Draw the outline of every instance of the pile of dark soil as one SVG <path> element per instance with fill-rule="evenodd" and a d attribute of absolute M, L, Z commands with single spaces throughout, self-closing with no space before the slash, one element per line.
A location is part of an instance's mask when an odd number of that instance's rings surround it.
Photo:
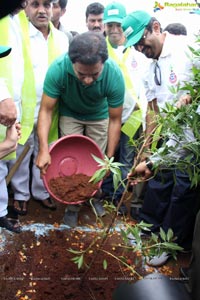
<path fill-rule="evenodd" d="M 91 197 L 94 192 L 98 190 L 98 184 L 94 184 L 90 182 L 89 181 L 91 177 L 84 174 L 75 174 L 71 176 L 65 176 L 53 178 L 49 180 L 49 188 L 53 193 L 54 195 L 60 199 L 65 202 L 73 202 L 86 201 Z"/>

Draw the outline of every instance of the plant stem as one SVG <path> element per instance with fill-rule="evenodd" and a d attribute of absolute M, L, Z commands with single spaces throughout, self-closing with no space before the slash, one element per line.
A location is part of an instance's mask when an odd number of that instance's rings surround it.
<path fill-rule="evenodd" d="M 102 249 L 101 251 L 102 251 L 107 254 L 109 255 L 121 263 L 125 266 L 131 271 L 135 274 L 140 278 L 142 278 L 142 277 L 138 272 L 133 269 L 133 267 L 132 267 L 122 260 L 118 258 L 118 257 L 107 251 Z"/>
<path fill-rule="evenodd" d="M 124 200 L 129 186 L 130 180 L 128 180 L 125 187 L 124 191 L 115 211 L 111 219 L 111 221 L 107 228 L 99 245 L 99 247 L 95 253 L 89 265 L 88 264 L 88 269 L 86 270 L 81 278 L 81 281 L 82 283 L 85 278 L 90 269 L 96 260 L 100 252 L 101 251 L 102 251 L 103 246 L 107 240 L 107 239 L 112 227 L 113 227 L 115 221 L 120 207 Z M 131 171 L 133 171 L 138 163 L 139 163 L 141 155 L 148 142 L 149 142 L 153 132 L 157 129 L 155 127 L 147 137 L 144 141 L 143 144 L 140 149 L 134 162 L 134 164 L 132 168 L 131 167 Z"/>

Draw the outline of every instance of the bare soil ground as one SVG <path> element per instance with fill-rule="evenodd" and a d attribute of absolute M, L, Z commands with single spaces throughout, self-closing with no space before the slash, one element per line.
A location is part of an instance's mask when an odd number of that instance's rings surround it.
<path fill-rule="evenodd" d="M 126 253 L 121 245 L 122 240 L 118 230 L 122 221 L 130 222 L 134 221 L 128 216 L 125 220 L 118 216 L 115 229 L 109 237 L 103 248 L 107 252 L 100 251 L 95 263 L 89 271 L 85 274 L 85 269 L 78 269 L 75 263 L 71 259 L 75 256 L 67 250 L 70 248 L 77 250 L 85 249 L 97 236 L 101 236 L 101 226 L 96 223 L 95 215 L 90 207 L 83 205 L 80 214 L 79 227 L 73 230 L 64 225 L 62 221 L 64 213 L 65 205 L 61 203 L 57 202 L 57 211 L 51 211 L 44 208 L 36 201 L 30 199 L 28 207 L 28 215 L 19 218 L 24 230 L 19 234 L 14 234 L 0 228 L 0 294 L 2 300 L 62 300 L 71 299 L 75 300 L 96 299 L 100 300 L 102 299 L 111 300 L 114 289 L 123 281 L 134 282 L 140 278 L 107 253 L 111 253 L 117 257 L 121 256 L 125 257 L 127 263 L 133 266 L 136 271 L 141 277 L 154 272 L 159 272 L 169 276 L 175 280 L 180 278 L 179 271 L 179 266 L 185 267 L 189 264 L 190 254 L 178 254 L 178 261 L 169 260 L 167 264 L 159 269 L 151 268 L 144 264 L 142 258 L 137 256 L 132 252 Z M 87 264 L 90 264 L 95 252 L 91 251 L 85 258 Z M 105 225 L 109 224 L 111 218 L 109 214 L 102 218 Z M 107 260 L 107 269 L 104 271 L 103 264 Z M 97 250 L 100 240 L 94 244 Z"/>

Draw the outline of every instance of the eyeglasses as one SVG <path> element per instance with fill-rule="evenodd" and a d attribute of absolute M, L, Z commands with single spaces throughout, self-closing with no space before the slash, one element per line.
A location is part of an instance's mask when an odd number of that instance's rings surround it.
<path fill-rule="evenodd" d="M 160 86 L 161 84 L 161 72 L 159 64 L 156 62 L 154 70 L 154 80 L 156 85 Z"/>

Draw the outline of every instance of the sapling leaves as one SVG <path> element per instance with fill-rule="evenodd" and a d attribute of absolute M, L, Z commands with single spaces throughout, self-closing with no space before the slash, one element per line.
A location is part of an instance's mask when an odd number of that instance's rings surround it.
<path fill-rule="evenodd" d="M 120 167 L 124 165 L 123 164 L 118 162 L 114 162 L 114 157 L 112 157 L 109 159 L 105 154 L 104 160 L 103 160 L 99 158 L 94 155 L 92 155 L 93 159 L 98 162 L 98 166 L 100 167 L 92 176 L 90 179 L 90 182 L 96 183 L 104 179 L 106 175 L 110 172 L 113 174 L 113 180 L 114 190 L 116 190 L 119 186 L 119 184 L 122 184 L 125 188 L 125 185 L 122 179 Z"/>

